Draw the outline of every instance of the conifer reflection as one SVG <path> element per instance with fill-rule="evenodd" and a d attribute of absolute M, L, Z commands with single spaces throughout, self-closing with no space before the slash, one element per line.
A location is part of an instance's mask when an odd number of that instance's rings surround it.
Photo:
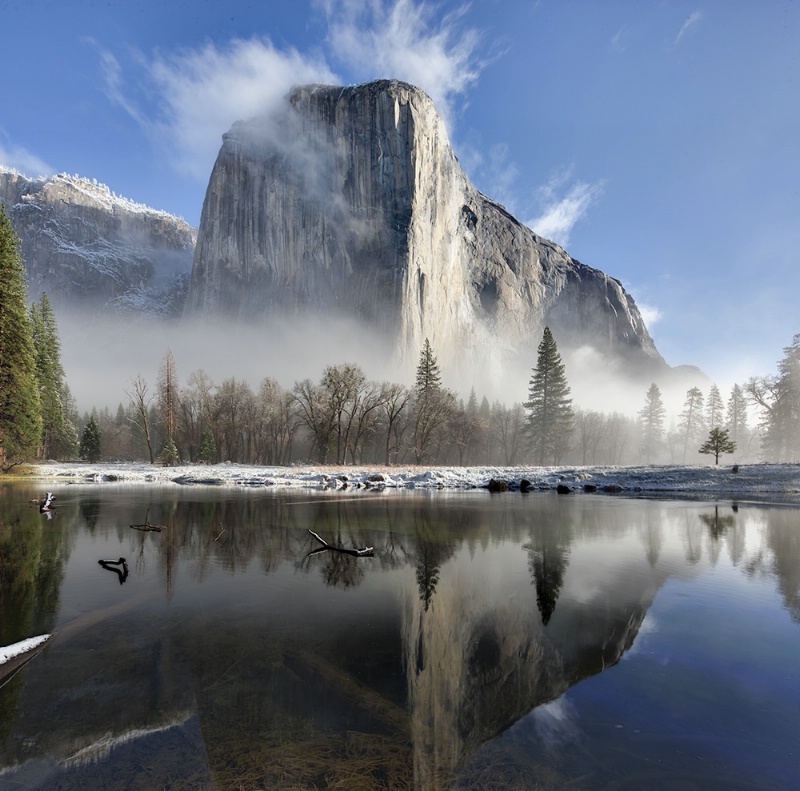
<path fill-rule="evenodd" d="M 569 561 L 570 545 L 572 538 L 572 531 L 568 525 L 560 524 L 536 529 L 531 532 L 531 540 L 523 546 L 528 555 L 528 566 L 536 592 L 537 605 L 541 615 L 543 625 L 547 626 L 554 612 Z"/>
<path fill-rule="evenodd" d="M 715 505 L 713 514 L 700 514 L 699 518 L 708 528 L 710 537 L 717 542 L 726 532 L 730 528 L 735 527 L 735 518 L 731 515 L 720 515 L 719 510 L 719 506 Z"/>

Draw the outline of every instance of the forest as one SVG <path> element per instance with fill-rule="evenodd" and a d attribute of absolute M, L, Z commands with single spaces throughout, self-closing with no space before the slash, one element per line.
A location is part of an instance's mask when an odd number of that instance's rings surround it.
<path fill-rule="evenodd" d="M 446 386 L 434 350 L 427 338 L 421 351 L 414 383 L 369 381 L 360 366 L 350 362 L 326 366 L 317 382 L 305 378 L 288 389 L 266 374 L 257 387 L 232 377 L 217 384 L 200 368 L 181 381 L 172 351 L 166 349 L 156 382 L 148 382 L 139 374 L 121 385 L 121 400 L 115 412 L 103 406 L 79 415 L 62 366 L 56 317 L 46 293 L 29 306 L 18 240 L 4 210 L 0 210 L 0 429 L 0 465 L 4 472 L 23 462 L 49 460 L 144 461 L 166 465 L 227 462 L 260 465 L 315 463 L 335 465 L 371 464 L 480 465 L 598 465 L 787 462 L 800 461 L 800 334 L 794 336 L 772 376 L 754 377 L 723 395 L 717 386 L 688 389 L 680 413 L 668 415 L 656 382 L 642 393 L 641 407 L 636 414 L 587 410 L 572 402 L 568 375 L 551 331 L 545 327 L 527 393 L 511 404 L 490 401 L 473 389 L 465 399 Z"/>

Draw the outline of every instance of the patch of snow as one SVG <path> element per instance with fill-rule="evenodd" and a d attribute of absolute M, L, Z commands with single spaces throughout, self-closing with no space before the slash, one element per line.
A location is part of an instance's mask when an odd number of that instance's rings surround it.
<path fill-rule="evenodd" d="M 575 492 L 641 494 L 754 495 L 800 496 L 800 464 L 767 464 L 739 465 L 736 473 L 730 466 L 674 465 L 641 466 L 545 467 L 524 466 L 506 467 L 333 466 L 311 465 L 285 466 L 253 466 L 228 463 L 213 465 L 187 465 L 168 467 L 139 463 L 52 463 L 35 465 L 32 476 L 40 480 L 71 482 L 96 482 L 155 483 L 163 485 L 204 485 L 336 490 L 353 489 L 437 489 L 460 490 L 487 488 L 492 480 L 506 482 L 511 490 L 550 490 L 562 485 Z"/>
<path fill-rule="evenodd" d="M 0 665 L 12 659 L 36 648 L 41 645 L 49 639 L 51 635 L 47 634 L 30 638 L 5 647 L 0 647 Z"/>

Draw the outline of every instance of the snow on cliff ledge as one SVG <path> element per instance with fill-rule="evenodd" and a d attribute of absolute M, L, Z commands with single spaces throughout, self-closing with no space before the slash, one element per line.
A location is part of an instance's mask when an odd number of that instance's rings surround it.
<path fill-rule="evenodd" d="M 800 465 L 742 465 L 736 468 L 728 466 L 537 467 L 466 467 L 358 466 L 350 467 L 314 466 L 269 467 L 229 464 L 166 467 L 143 464 L 82 464 L 50 463 L 33 467 L 32 479 L 56 483 L 118 482 L 134 484 L 233 486 L 328 490 L 388 489 L 459 490 L 490 488 L 490 482 L 504 482 L 512 490 L 551 490 L 561 486 L 573 491 L 581 491 L 632 494 L 675 494 L 709 496 L 776 495 L 800 499 Z"/>

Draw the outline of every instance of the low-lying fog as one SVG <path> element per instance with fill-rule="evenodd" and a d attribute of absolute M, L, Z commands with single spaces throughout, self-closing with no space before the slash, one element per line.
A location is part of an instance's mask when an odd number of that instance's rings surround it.
<path fill-rule="evenodd" d="M 256 387 L 266 376 L 274 379 L 287 390 L 305 378 L 318 382 L 326 366 L 352 362 L 361 366 L 369 380 L 393 382 L 413 386 L 418 355 L 401 360 L 386 339 L 354 320 L 306 317 L 293 325 L 241 326 L 232 321 L 209 320 L 182 322 L 119 316 L 113 317 L 70 314 L 60 309 L 57 315 L 62 347 L 62 361 L 68 384 L 81 414 L 95 407 L 114 410 L 120 403 L 127 404 L 133 378 L 141 374 L 154 392 L 162 362 L 169 350 L 173 353 L 179 384 L 184 385 L 192 372 L 202 368 L 216 384 L 232 377 Z M 433 347 L 445 385 L 466 401 L 473 387 L 480 402 L 483 397 L 509 405 L 526 400 L 532 370 L 536 363 L 537 346 L 522 351 L 519 360 L 472 361 L 468 350 L 463 354 L 447 354 Z M 587 347 L 575 350 L 561 350 L 575 407 L 634 415 L 642 408 L 650 379 L 630 380 L 594 350 Z M 711 382 L 699 372 L 690 371 L 684 375 L 676 372 L 672 382 L 658 382 L 668 414 L 679 413 L 688 388 L 696 384 L 706 393 Z"/>

